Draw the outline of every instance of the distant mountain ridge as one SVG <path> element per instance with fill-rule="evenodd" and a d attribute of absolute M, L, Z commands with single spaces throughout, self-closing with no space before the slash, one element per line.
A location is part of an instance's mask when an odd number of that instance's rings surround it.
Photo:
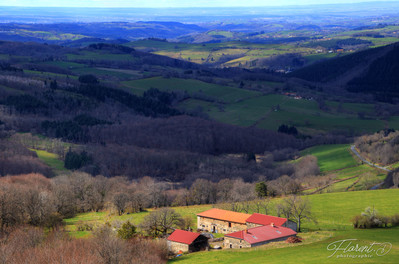
<path fill-rule="evenodd" d="M 73 41 L 84 38 L 120 39 L 125 39 L 132 40 L 144 38 L 175 38 L 188 34 L 205 32 L 207 30 L 197 25 L 191 24 L 185 24 L 177 22 L 161 22 L 149 21 L 147 22 L 137 22 L 133 23 L 125 22 L 93 23 L 65 23 L 43 24 L 22 24 L 14 23 L 0 24 L 0 39 L 11 41 L 30 41 L 54 43 L 58 44 L 69 41 Z"/>

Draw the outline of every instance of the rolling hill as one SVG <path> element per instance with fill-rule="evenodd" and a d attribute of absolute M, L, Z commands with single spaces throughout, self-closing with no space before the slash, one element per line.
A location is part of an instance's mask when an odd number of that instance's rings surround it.
<path fill-rule="evenodd" d="M 392 102 L 392 98 L 397 98 L 399 95 L 398 85 L 399 67 L 398 63 L 399 59 L 399 44 L 395 43 L 387 46 L 371 49 L 317 63 L 293 72 L 289 76 L 306 80 L 315 83 L 321 83 L 326 86 L 339 86 L 344 87 L 349 92 L 373 94 L 378 101 Z"/>

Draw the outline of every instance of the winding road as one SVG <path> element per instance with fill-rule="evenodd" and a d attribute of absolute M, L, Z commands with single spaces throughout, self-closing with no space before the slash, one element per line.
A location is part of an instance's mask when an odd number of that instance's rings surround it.
<path fill-rule="evenodd" d="M 359 152 L 356 149 L 355 145 L 351 145 L 351 151 L 361 160 L 365 163 L 371 166 L 385 171 L 390 172 L 391 170 L 385 167 L 380 166 L 372 163 L 367 160 L 361 156 Z M 380 188 L 383 184 L 383 182 L 382 182 L 370 188 L 370 190 L 375 190 Z"/>
<path fill-rule="evenodd" d="M 365 163 L 376 168 L 389 172 L 391 171 L 391 170 L 385 167 L 380 166 L 370 162 L 361 156 L 359 153 L 356 149 L 355 145 L 351 145 L 351 151 L 361 160 Z"/>

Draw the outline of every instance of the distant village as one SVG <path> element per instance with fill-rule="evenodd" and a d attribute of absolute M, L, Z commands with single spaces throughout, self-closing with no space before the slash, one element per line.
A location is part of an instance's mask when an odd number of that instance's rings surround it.
<path fill-rule="evenodd" d="M 249 248 L 264 245 L 272 242 L 285 241 L 292 237 L 296 237 L 297 233 L 297 224 L 285 218 L 278 217 L 256 213 L 252 214 L 247 214 L 214 208 L 198 214 L 197 215 L 197 232 L 188 231 L 177 229 L 167 238 L 169 250 L 175 254 L 189 253 L 204 250 L 210 250 L 210 242 L 220 242 L 221 247 L 218 245 L 212 248 L 219 249 L 232 249 Z M 219 233 L 224 234 L 224 237 L 214 238 L 212 234 L 217 234 Z"/>
<path fill-rule="evenodd" d="M 302 100 L 300 99 L 309 100 L 314 100 L 314 98 L 312 97 L 305 97 L 293 92 L 285 92 L 282 94 L 288 97 L 292 98 L 296 100 Z"/>

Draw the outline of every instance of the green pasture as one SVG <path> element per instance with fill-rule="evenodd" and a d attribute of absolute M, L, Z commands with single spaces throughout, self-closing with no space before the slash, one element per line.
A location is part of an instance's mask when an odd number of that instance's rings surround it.
<path fill-rule="evenodd" d="M 79 63 L 72 62 L 60 61 L 48 61 L 41 63 L 41 64 L 53 66 L 65 69 L 70 70 L 76 69 L 83 68 L 87 67 L 87 65 Z"/>
<path fill-rule="evenodd" d="M 134 62 L 138 59 L 131 55 L 125 54 L 114 54 L 102 52 L 84 51 L 79 52 L 81 53 L 75 54 L 66 54 L 67 58 L 67 60 L 72 61 L 87 60 L 108 61 L 118 61 L 120 62 L 127 61 Z"/>
<path fill-rule="evenodd" d="M 56 172 L 65 172 L 66 170 L 64 166 L 64 162 L 61 160 L 60 160 L 58 155 L 53 153 L 48 152 L 43 150 L 33 149 L 30 150 L 35 151 L 39 159 L 43 161 L 45 164 L 51 168 Z"/>
<path fill-rule="evenodd" d="M 190 79 L 169 78 L 155 77 L 154 78 L 150 78 L 131 81 L 126 82 L 122 82 L 122 84 L 130 89 L 130 91 L 136 94 L 141 94 L 145 91 L 151 88 L 155 88 L 166 91 L 185 91 L 191 94 L 204 95 L 216 100 L 222 100 L 226 102 L 235 102 L 235 101 L 260 95 L 260 93 L 258 92 L 246 90 L 228 86 L 224 86 L 210 83 L 203 82 L 198 80 Z"/>
<path fill-rule="evenodd" d="M 312 213 L 317 222 L 303 222 L 303 231 L 334 230 L 352 230 L 351 218 L 355 215 L 363 212 L 366 207 L 375 206 L 379 213 L 385 215 L 391 215 L 399 212 L 399 204 L 396 202 L 399 198 L 399 190 L 395 189 L 385 189 L 385 190 L 359 191 L 330 193 L 316 194 L 303 197 L 309 200 L 312 209 Z M 139 213 L 125 214 L 121 216 L 107 212 L 92 212 L 78 215 L 76 217 L 65 220 L 67 230 L 71 232 L 71 235 L 79 236 L 80 232 L 76 232 L 76 228 L 79 223 L 90 223 L 94 225 L 98 225 L 117 220 L 126 221 L 128 220 L 137 225 L 141 222 L 148 213 L 154 209 L 149 209 L 148 211 Z M 194 222 L 193 227 L 195 227 L 196 221 L 196 214 L 212 208 L 212 205 L 198 205 L 194 206 L 175 207 L 174 209 L 183 216 L 188 215 L 192 216 Z M 275 205 L 281 201 L 281 198 L 276 198 L 271 201 L 269 214 L 276 215 Z M 228 208 L 230 205 L 217 205 L 214 207 L 219 207 Z"/>
<path fill-rule="evenodd" d="M 356 116 L 352 115 L 344 114 L 339 115 L 325 112 L 320 110 L 306 108 L 305 103 L 303 108 L 293 107 L 286 105 L 282 105 L 279 111 L 273 112 L 267 120 L 259 124 L 259 127 L 269 129 L 275 129 L 282 124 L 295 125 L 300 131 L 311 130 L 320 132 L 325 131 L 341 131 L 364 132 L 372 133 L 384 128 L 384 122 L 380 120 L 370 119 L 360 119 Z"/>
<path fill-rule="evenodd" d="M 394 228 L 390 229 L 355 230 L 345 231 L 336 231 L 330 236 L 321 236 L 321 241 L 310 243 L 305 242 L 310 239 L 304 236 L 304 242 L 294 245 L 283 242 L 279 242 L 249 249 L 223 250 L 188 254 L 170 261 L 170 263 L 194 263 L 198 264 L 213 263 L 226 263 L 230 264 L 249 263 L 253 264 L 264 263 L 307 263 L 311 264 L 328 263 L 397 263 L 399 262 L 399 228 Z M 343 257 L 342 250 L 331 257 L 333 251 L 327 250 L 328 244 L 345 239 L 356 239 L 352 245 L 360 244 L 358 246 L 370 246 L 372 242 L 380 243 L 384 243 L 388 242 L 392 244 L 392 248 L 387 254 L 380 256 L 374 254 L 370 257 Z M 363 254 L 357 253 L 347 255 L 358 256 Z M 314 234 L 317 236 L 322 234 Z"/>
<path fill-rule="evenodd" d="M 134 77 L 130 74 L 126 73 L 117 71 L 109 70 L 105 68 L 96 68 L 84 67 L 86 68 L 81 68 L 75 69 L 72 71 L 78 75 L 91 74 L 92 74 L 98 77 L 103 78 L 111 77 L 115 77 L 119 79 L 131 79 Z"/>
<path fill-rule="evenodd" d="M 394 189 L 385 189 L 387 190 L 361 191 L 317 194 L 305 196 L 309 200 L 316 223 L 312 222 L 303 222 L 303 232 L 298 235 L 304 239 L 301 244 L 288 244 L 284 242 L 278 242 L 250 249 L 230 250 L 223 250 L 188 254 L 170 261 L 172 263 L 241 263 L 244 259 L 246 263 L 281 263 L 282 258 L 287 263 L 336 263 L 340 260 L 344 264 L 346 259 L 328 258 L 332 253 L 326 250 L 327 245 L 335 241 L 345 239 L 358 239 L 359 243 L 380 242 L 391 242 L 394 247 L 392 251 L 384 257 L 362 259 L 358 260 L 350 259 L 351 263 L 397 263 L 399 259 L 399 228 L 386 228 L 363 230 L 354 230 L 350 221 L 352 217 L 364 211 L 366 207 L 373 206 L 383 215 L 392 215 L 399 212 L 399 206 L 396 202 L 399 198 L 399 191 Z M 76 231 L 77 226 L 84 223 L 89 223 L 95 227 L 108 222 L 129 220 L 137 226 L 152 209 L 146 212 L 127 214 L 120 216 L 106 212 L 92 212 L 79 215 L 73 218 L 64 220 L 67 229 L 73 237 L 85 237 L 90 236 L 91 232 L 83 231 Z M 199 206 L 175 207 L 174 209 L 183 216 L 188 215 L 192 216 L 195 228 L 196 218 L 195 214 L 210 209 L 212 205 L 201 205 Z M 282 198 L 276 198 L 271 201 L 269 214 L 276 215 L 274 207 Z M 225 208 L 229 205 L 215 205 Z"/>
<path fill-rule="evenodd" d="M 286 97 L 279 95 L 273 94 L 275 95 L 270 95 L 251 98 L 234 104 L 229 104 L 225 105 L 223 111 L 215 111 L 208 113 L 211 117 L 221 122 L 233 124 L 241 126 L 249 126 L 253 125 L 258 121 L 264 118 L 268 119 L 272 112 L 272 108 L 278 105 L 283 103 Z"/>
<path fill-rule="evenodd" d="M 227 38 L 231 38 L 235 36 L 234 35 L 233 33 L 229 31 L 218 30 L 214 30 L 207 33 L 207 34 L 212 36 L 217 35 L 223 36 Z"/>
<path fill-rule="evenodd" d="M 371 104 L 364 104 L 344 103 L 340 106 L 338 102 L 326 102 L 329 108 L 328 112 L 319 109 L 317 102 L 313 100 L 297 100 L 282 95 L 274 94 L 265 95 L 261 96 L 260 93 L 236 88 L 206 84 L 209 88 L 201 88 L 192 84 L 191 87 L 197 89 L 191 89 L 191 91 L 199 92 L 200 88 L 203 93 L 214 98 L 222 98 L 227 104 L 217 106 L 201 100 L 191 100 L 189 104 L 183 102 L 182 107 L 187 106 L 192 109 L 200 105 L 210 117 L 221 122 L 243 126 L 247 126 L 256 125 L 261 128 L 273 130 L 277 130 L 281 124 L 292 125 L 298 128 L 300 132 L 307 134 L 311 134 L 329 131 L 349 131 L 355 133 L 372 133 L 380 130 L 386 127 L 386 121 L 375 119 L 363 118 L 359 118 L 358 113 L 372 114 L 374 106 Z M 185 88 L 179 88 L 190 86 L 189 82 L 200 83 L 199 81 L 179 79 L 180 87 L 177 83 L 177 79 L 153 78 L 129 82 L 125 82 L 124 85 L 130 87 L 132 92 L 140 94 L 151 87 L 168 90 L 181 90 Z M 395 129 L 399 128 L 399 117 L 391 117 L 388 123 L 389 127 Z M 235 93 L 226 93 L 227 88 L 230 91 Z M 233 100 L 244 99 L 237 102 Z M 215 90 L 210 91 L 211 88 Z"/>
<path fill-rule="evenodd" d="M 335 179 L 343 179 L 368 173 L 377 174 L 379 174 L 378 173 L 377 169 L 367 165 L 364 164 L 353 167 L 350 167 L 338 170 L 339 171 L 334 171 L 332 172 L 336 175 Z"/>
<path fill-rule="evenodd" d="M 24 73 L 27 73 L 37 75 L 41 77 L 47 78 L 51 77 L 53 78 L 58 77 L 65 78 L 78 79 L 78 77 L 76 76 L 64 74 L 48 72 L 39 71 L 29 70 L 24 70 Z"/>
<path fill-rule="evenodd" d="M 339 113 L 339 111 L 343 112 L 347 112 L 351 113 L 356 114 L 360 113 L 371 114 L 375 111 L 374 106 L 374 104 L 356 103 L 341 103 L 333 101 L 327 101 L 326 104 L 328 107 Z"/>
<path fill-rule="evenodd" d="M 312 155 L 317 157 L 319 166 L 321 172 L 325 172 L 338 170 L 350 167 L 354 167 L 358 165 L 357 161 L 354 158 L 350 152 L 350 145 L 322 145 L 320 146 L 316 146 L 305 150 L 301 152 L 302 156 L 308 155 Z"/>
<path fill-rule="evenodd" d="M 120 216 L 113 212 L 106 211 L 100 212 L 93 212 L 78 214 L 76 217 L 67 219 L 64 220 L 66 230 L 74 237 L 85 237 L 91 234 L 83 231 L 77 231 L 77 227 L 81 224 L 85 224 L 86 223 L 92 225 L 94 228 L 102 225 L 106 223 L 110 223 L 111 224 L 116 221 L 120 221 L 122 222 L 129 221 L 133 224 L 137 226 L 143 221 L 144 217 L 155 209 L 147 209 L 147 211 L 142 212 L 138 213 L 124 214 Z M 196 220 L 197 222 L 196 214 L 210 209 L 212 208 L 212 205 L 195 205 L 193 206 L 174 207 L 173 209 L 184 217 L 188 215 L 192 217 L 193 223 L 192 228 L 196 230 Z"/>
<path fill-rule="evenodd" d="M 313 54 L 304 56 L 306 60 L 307 63 L 310 64 L 320 60 L 332 58 L 336 56 L 338 54 L 334 53 L 321 53 L 319 54 Z"/>

